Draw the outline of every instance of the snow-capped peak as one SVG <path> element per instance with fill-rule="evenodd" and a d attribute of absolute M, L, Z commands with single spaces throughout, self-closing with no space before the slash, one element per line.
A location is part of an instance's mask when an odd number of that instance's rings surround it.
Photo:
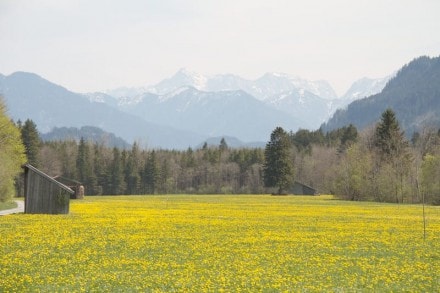
<path fill-rule="evenodd" d="M 182 87 L 187 86 L 193 87 L 199 90 L 205 90 L 208 78 L 204 75 L 189 71 L 185 68 L 181 68 L 177 73 L 175 73 L 172 77 L 168 78 L 153 86 L 147 88 L 147 91 L 155 94 L 164 95 L 172 92 L 177 89 Z"/>
<path fill-rule="evenodd" d="M 187 81 L 188 81 L 188 85 L 200 90 L 204 90 L 205 89 L 208 78 L 205 76 L 196 72 L 191 71 L 185 68 L 181 68 L 175 75 L 174 77 Z"/>
<path fill-rule="evenodd" d="M 353 83 L 350 88 L 341 99 L 348 101 L 347 102 L 359 99 L 373 95 L 381 92 L 387 83 L 394 75 L 393 74 L 383 78 L 378 78 L 374 79 L 365 77 L 358 80 Z"/>
<path fill-rule="evenodd" d="M 171 92 L 166 94 L 162 95 L 159 96 L 159 100 L 160 102 L 164 102 L 168 100 L 173 98 L 173 97 L 177 96 L 182 93 L 191 89 L 193 88 L 189 86 L 183 86 L 179 88 L 178 88 Z"/>

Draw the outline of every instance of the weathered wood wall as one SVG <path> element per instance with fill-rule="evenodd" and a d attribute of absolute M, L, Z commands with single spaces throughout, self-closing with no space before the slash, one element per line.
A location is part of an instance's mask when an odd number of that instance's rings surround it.
<path fill-rule="evenodd" d="M 42 172 L 29 165 L 24 166 L 25 172 L 25 213 L 36 214 L 65 214 L 69 213 L 69 206 L 70 194 L 74 192 L 69 188 L 58 182 Z"/>

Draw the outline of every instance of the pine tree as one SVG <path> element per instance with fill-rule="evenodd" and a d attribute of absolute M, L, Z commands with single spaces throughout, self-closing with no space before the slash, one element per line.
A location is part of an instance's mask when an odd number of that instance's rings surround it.
<path fill-rule="evenodd" d="M 77 172 L 78 176 L 77 175 L 78 180 L 82 182 L 82 183 L 86 183 L 91 175 L 91 170 L 90 153 L 89 148 L 85 141 L 83 137 L 81 137 L 80 142 L 78 148 L 78 153 L 76 163 Z"/>
<path fill-rule="evenodd" d="M 109 190 L 108 184 L 109 178 L 108 172 L 106 164 L 106 160 L 104 157 L 104 150 L 105 152 L 104 146 L 95 143 L 93 147 L 93 165 L 94 175 L 96 183 L 93 189 L 93 194 L 100 195 Z"/>
<path fill-rule="evenodd" d="M 154 194 L 157 190 L 157 186 L 159 178 L 159 169 L 158 164 L 156 158 L 156 154 L 154 150 L 153 150 L 148 157 L 147 161 L 146 162 L 143 174 L 144 193 L 148 194 Z"/>
<path fill-rule="evenodd" d="M 381 120 L 376 127 L 374 137 L 374 141 L 379 160 L 376 165 L 380 168 L 388 169 L 391 171 L 383 178 L 386 182 L 385 185 L 390 187 L 395 191 L 393 192 L 395 202 L 403 202 L 407 183 L 405 179 L 408 175 L 412 158 L 408 148 L 409 144 L 400 128 L 399 124 L 394 113 L 391 109 L 387 109 L 381 116 Z"/>
<path fill-rule="evenodd" d="M 28 163 L 38 168 L 40 162 L 39 153 L 41 146 L 41 142 L 37 128 L 36 124 L 31 120 L 27 119 L 21 129 L 21 134 L 23 143 L 25 147 L 25 152 L 27 157 Z"/>
<path fill-rule="evenodd" d="M 6 108 L 0 96 L 0 201 L 7 201 L 14 195 L 14 178 L 21 172 L 21 165 L 25 163 L 25 149 L 20 138 L 20 132 L 17 128 L 6 115 Z"/>
<path fill-rule="evenodd" d="M 109 183 L 111 187 L 110 190 L 110 194 L 118 195 L 123 193 L 125 190 L 125 184 L 123 170 L 121 155 L 120 150 L 114 146 L 113 151 L 113 160 L 111 166 L 110 181 Z"/>
<path fill-rule="evenodd" d="M 125 165 L 125 180 L 127 184 L 127 194 L 136 194 L 139 192 L 140 178 L 140 174 L 139 176 L 140 170 L 139 163 L 140 157 L 139 148 L 136 142 L 134 142 L 134 143 L 131 150 L 128 155 L 127 161 Z"/>
<path fill-rule="evenodd" d="M 375 145 L 380 154 L 382 158 L 388 161 L 393 158 L 401 155 L 403 151 L 407 148 L 408 144 L 406 140 L 397 120 L 395 114 L 391 109 L 387 109 L 381 116 L 381 120 L 378 124 L 375 131 Z"/>
<path fill-rule="evenodd" d="M 228 148 L 228 146 L 226 142 L 225 138 L 222 138 L 219 145 L 219 150 L 222 152 L 226 151 Z"/>
<path fill-rule="evenodd" d="M 270 141 L 266 144 L 265 153 L 265 162 L 263 167 L 265 187 L 278 187 L 278 194 L 281 194 L 287 190 L 293 184 L 294 180 L 293 155 L 291 142 L 288 134 L 281 127 L 277 127 L 271 134 Z"/>

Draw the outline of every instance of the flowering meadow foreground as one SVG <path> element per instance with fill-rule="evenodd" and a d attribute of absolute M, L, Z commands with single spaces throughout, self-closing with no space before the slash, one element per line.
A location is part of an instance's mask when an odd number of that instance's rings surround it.
<path fill-rule="evenodd" d="M 301 291 L 335 291 L 339 292 L 366 291 L 403 291 L 434 292 L 440 289 L 440 207 L 426 207 L 426 240 L 423 239 L 422 206 L 334 201 L 330 196 L 302 197 L 249 196 L 175 195 L 162 196 L 88 197 L 84 200 L 71 201 L 70 215 L 33 215 L 19 214 L 0 217 L 0 291 L 80 292 L 109 291 L 131 292 L 136 291 L 192 291 L 196 292 L 241 291 Z"/>

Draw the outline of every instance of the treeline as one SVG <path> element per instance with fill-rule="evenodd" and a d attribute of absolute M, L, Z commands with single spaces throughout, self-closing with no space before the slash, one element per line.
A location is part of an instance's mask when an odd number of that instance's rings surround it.
<path fill-rule="evenodd" d="M 25 144 L 29 162 L 50 175 L 58 175 L 79 181 L 85 186 L 86 194 L 97 195 L 189 193 L 235 193 L 266 193 L 270 191 L 265 187 L 264 173 L 266 160 L 264 148 L 229 148 L 224 138 L 218 146 L 209 146 L 205 144 L 201 149 L 174 150 L 142 149 L 135 142 L 130 149 L 109 148 L 101 144 L 79 140 L 44 142 L 38 140 L 38 131 L 32 121 L 26 121 L 24 125 L 18 124 Z M 294 179 L 313 187 L 323 194 L 334 194 L 344 199 L 377 201 L 418 203 L 424 199 L 429 203 L 440 204 L 440 130 L 427 129 L 414 135 L 411 141 L 406 140 L 393 111 L 387 110 L 377 125 L 358 133 L 357 128 L 351 125 L 326 133 L 320 130 L 312 131 L 304 130 L 288 133 L 292 157 Z M 32 136 L 28 132 L 37 134 Z"/>
<path fill-rule="evenodd" d="M 51 176 L 60 176 L 81 182 L 84 186 L 87 195 L 155 194 L 178 193 L 213 193 L 254 194 L 268 192 L 264 185 L 263 168 L 265 161 L 264 148 L 230 148 L 224 139 L 216 146 L 209 146 L 205 143 L 200 149 L 189 148 L 184 151 L 155 149 L 151 150 L 143 149 L 135 142 L 130 149 L 110 148 L 98 143 L 93 143 L 83 139 L 79 141 L 71 140 L 42 142 L 38 137 L 37 127 L 32 121 L 28 120 L 23 125 L 20 121 L 17 126 L 21 129 L 27 148 L 27 154 L 29 162 Z M 320 143 L 341 149 L 347 139 L 347 133 L 357 135 L 356 129 L 351 126 L 324 135 L 320 132 L 306 132 L 302 130 L 295 133 L 290 133 L 291 140 L 297 147 L 299 153 L 304 153 L 310 156 L 312 144 Z M 314 137 L 313 141 L 306 142 L 309 135 Z"/>
<path fill-rule="evenodd" d="M 185 151 L 161 150 L 146 150 L 140 148 L 135 142 L 130 150 L 106 147 L 100 144 L 87 142 L 81 138 L 80 142 L 72 141 L 44 142 L 41 147 L 38 166 L 45 172 L 51 175 L 61 175 L 66 178 L 75 179 L 83 184 L 87 195 L 155 194 L 178 193 L 260 193 L 264 192 L 262 181 L 261 167 L 264 161 L 264 151 L 260 149 L 229 149 L 224 140 L 218 147 L 209 147 L 205 144 L 203 148 L 195 150 L 189 148 Z"/>
<path fill-rule="evenodd" d="M 419 203 L 423 201 L 433 204 L 440 204 L 440 130 L 426 128 L 422 131 L 414 133 L 411 140 L 406 139 L 392 110 L 388 109 L 382 114 L 381 121 L 376 125 L 365 130 L 358 134 L 353 126 L 342 128 L 333 133 L 340 137 L 340 146 L 325 141 L 321 131 L 311 132 L 305 131 L 300 135 L 304 151 L 300 151 L 295 159 L 296 179 L 312 186 L 325 193 L 334 194 L 343 199 L 404 203 Z"/>

